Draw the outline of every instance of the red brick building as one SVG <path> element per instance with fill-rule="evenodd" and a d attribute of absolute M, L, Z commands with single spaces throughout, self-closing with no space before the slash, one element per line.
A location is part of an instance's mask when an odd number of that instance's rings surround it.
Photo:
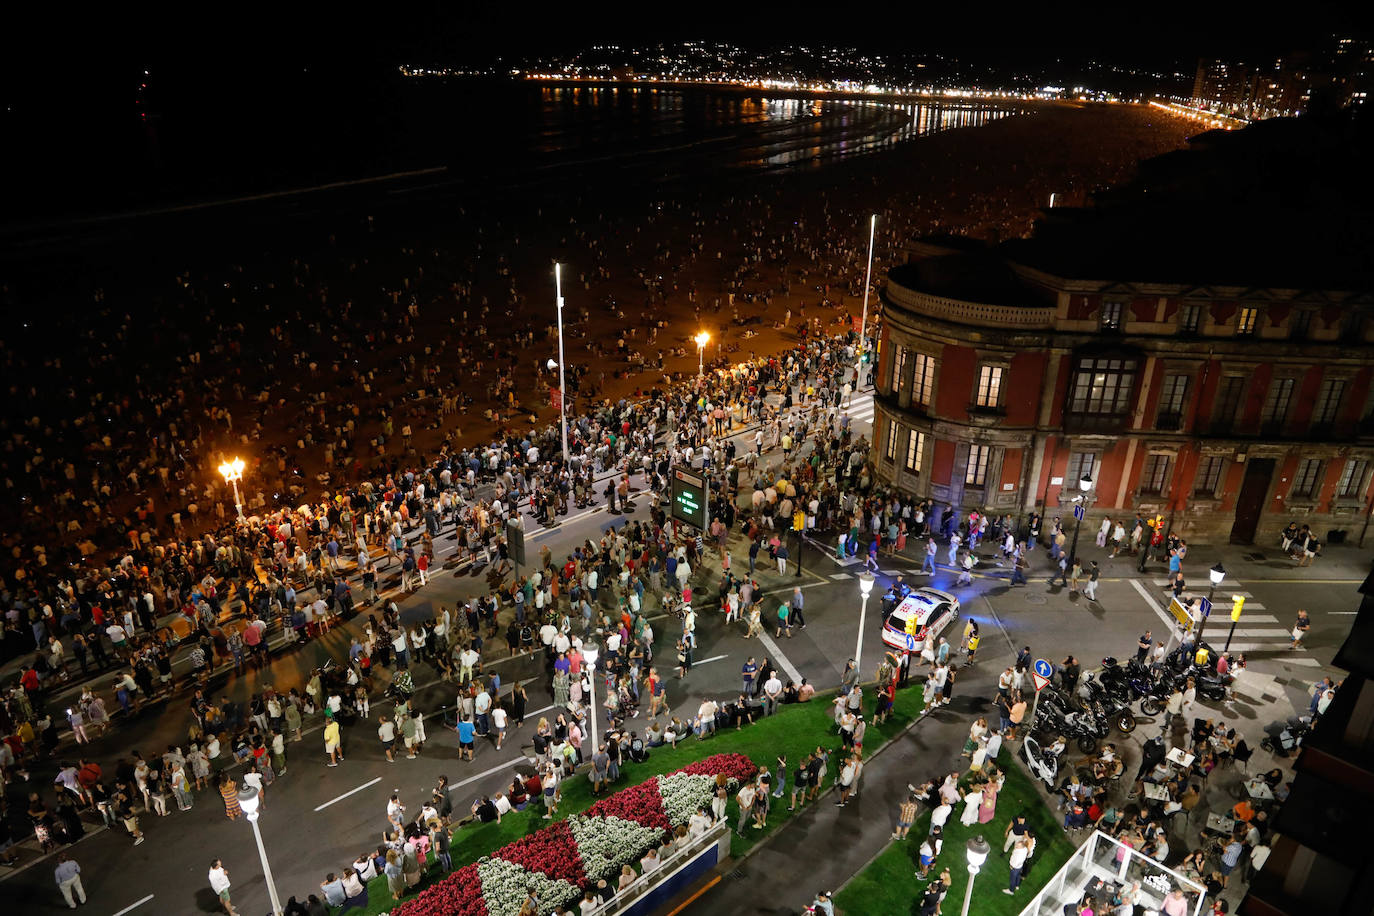
<path fill-rule="evenodd" d="M 1034 508 L 1068 519 L 1083 474 L 1093 479 L 1087 530 L 1094 530 L 1104 516 L 1163 515 L 1171 528 L 1197 540 L 1271 544 L 1290 519 L 1311 525 L 1323 542 L 1333 528 L 1359 540 L 1369 519 L 1374 461 L 1373 296 L 1365 290 L 1235 285 L 1231 267 L 1215 271 L 1227 285 L 1177 281 L 1179 271 L 1122 266 L 1111 258 L 1085 256 L 1077 270 L 1075 253 L 1052 238 L 989 249 L 958 242 L 922 242 L 912 247 L 910 263 L 891 269 L 881 295 L 883 314 L 876 379 L 875 441 L 877 477 L 940 503 L 1022 516 Z M 1197 276 L 1208 272 L 1204 262 L 1189 269 Z"/>

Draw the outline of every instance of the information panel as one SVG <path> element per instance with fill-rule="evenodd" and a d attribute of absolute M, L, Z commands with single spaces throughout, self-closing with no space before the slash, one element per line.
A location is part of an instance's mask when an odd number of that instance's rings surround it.
<path fill-rule="evenodd" d="M 709 503 L 707 482 L 704 477 L 688 469 L 675 468 L 671 482 L 671 514 L 673 518 L 683 523 L 705 530 L 709 523 Z"/>

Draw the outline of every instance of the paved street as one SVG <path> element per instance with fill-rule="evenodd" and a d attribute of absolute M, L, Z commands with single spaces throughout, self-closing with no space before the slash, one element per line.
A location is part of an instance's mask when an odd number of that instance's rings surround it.
<path fill-rule="evenodd" d="M 927 772 L 967 727 L 967 712 L 990 692 L 989 683 L 1021 644 L 1056 662 L 1071 651 L 1089 668 L 1105 655 L 1126 656 L 1146 627 L 1159 639 L 1169 638 L 1162 566 L 1138 575 L 1132 559 L 1107 560 L 1089 541 L 1079 554 L 1102 561 L 1104 574 L 1096 604 L 1049 584 L 1046 551 L 1034 551 L 1029 585 L 1012 589 L 988 550 L 971 587 L 955 588 L 953 572 L 942 567 L 934 577 L 921 576 L 915 555 L 880 558 L 879 590 L 895 576 L 952 590 L 962 601 L 963 613 L 984 623 L 984 647 L 974 674 L 960 679 L 954 711 L 921 723 L 873 764 L 859 809 L 821 808 L 787 828 L 745 868 L 755 893 L 766 875 L 796 897 L 811 892 L 774 866 L 799 851 L 799 831 L 819 830 L 828 840 L 814 847 L 819 883 L 839 884 L 877 850 L 889 831 L 890 790 Z M 282 896 L 309 894 L 329 870 L 338 870 L 362 850 L 376 845 L 385 824 L 385 800 L 393 790 L 415 805 L 444 772 L 458 785 L 457 804 L 503 787 L 535 722 L 553 698 L 528 662 L 498 658 L 488 666 L 509 679 L 529 678 L 530 718 L 500 751 L 482 742 L 472 764 L 455 760 L 456 737 L 439 726 L 440 709 L 453 701 L 453 686 L 433 683 L 418 690 L 417 707 L 429 714 L 429 743 L 421 759 L 386 763 L 375 736 L 375 720 L 345 730 L 345 764 L 326 769 L 317 722 L 307 722 L 305 742 L 288 746 L 288 772 L 268 791 L 261 825 Z M 1345 633 L 1370 556 L 1352 547 L 1330 547 L 1314 568 L 1298 569 L 1276 549 L 1192 546 L 1186 567 L 1196 582 L 1218 558 L 1228 570 L 1206 638 L 1218 647 L 1225 642 L 1231 593 L 1248 597 L 1231 649 L 1247 653 L 1251 671 L 1272 689 L 1235 709 L 1234 720 L 1257 746 L 1260 727 L 1307 705 L 1306 685 L 1322 674 Z M 143 819 L 148 841 L 135 849 L 123 831 L 94 830 L 73 849 L 96 912 L 175 913 L 212 912 L 217 906 L 204 881 L 210 858 L 222 856 L 234 880 L 236 905 L 251 915 L 268 907 L 260 869 L 248 825 L 224 819 L 218 796 L 200 792 L 193 811 Z M 807 627 L 789 638 L 745 642 L 740 627 L 726 629 L 718 612 L 699 612 L 697 664 L 685 681 L 669 680 L 669 702 L 689 715 L 702 697 L 737 694 L 739 667 L 748 655 L 770 656 L 790 678 L 807 677 L 820 688 L 832 687 L 854 649 L 860 600 L 856 576 L 862 566 L 809 546 L 801 556 L 802 576 L 760 566 L 757 575 L 771 609 L 797 585 L 805 590 Z M 172 742 L 183 743 L 189 717 L 181 699 L 146 712 L 88 749 L 109 773 L 116 758 L 137 746 L 150 755 Z M 274 661 L 270 669 L 230 679 L 223 691 L 242 701 L 268 681 L 283 689 L 298 683 L 329 656 L 342 656 L 364 616 Z M 546 543 L 556 559 L 605 526 L 648 515 L 643 496 L 635 513 L 615 517 L 597 509 L 571 514 L 555 529 L 540 529 L 527 519 L 527 548 L 532 558 Z M 47 860 L 0 874 L 10 898 L 27 913 L 62 909 Z M 427 587 L 402 602 L 404 607 L 447 604 L 485 589 L 485 577 L 459 570 L 438 572 Z M 870 677 L 881 656 L 879 591 L 875 588 L 864 630 L 863 671 Z M 1310 610 L 1314 625 L 1302 650 L 1288 652 L 1288 629 L 1298 606 Z M 655 618 L 657 657 L 669 658 L 673 637 L 666 619 Z M 872 398 L 863 397 L 850 408 L 858 431 L 866 433 Z M 738 535 L 730 543 L 735 566 L 747 566 L 746 543 Z M 698 583 L 714 582 L 719 567 L 712 561 Z M 416 683 L 433 681 L 432 671 L 421 665 Z M 453 549 L 445 534 L 435 545 L 440 555 Z M 48 770 L 35 770 L 34 781 L 52 780 Z M 832 836 L 847 836 L 853 841 L 833 846 Z M 727 881 L 714 893 L 733 894 Z M 711 910 L 710 895 L 695 909 Z M 387 704 L 373 703 L 373 719 Z M 961 621 L 949 630 L 955 644 Z"/>

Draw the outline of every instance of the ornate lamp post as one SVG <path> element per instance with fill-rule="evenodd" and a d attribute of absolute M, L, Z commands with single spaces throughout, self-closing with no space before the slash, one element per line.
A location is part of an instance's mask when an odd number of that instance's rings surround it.
<path fill-rule="evenodd" d="M 236 457 L 231 460 L 222 462 L 218 469 L 226 481 L 230 483 L 233 489 L 235 503 L 238 517 L 241 522 L 245 518 L 237 485 L 238 481 L 242 479 L 245 463 L 241 458 Z"/>

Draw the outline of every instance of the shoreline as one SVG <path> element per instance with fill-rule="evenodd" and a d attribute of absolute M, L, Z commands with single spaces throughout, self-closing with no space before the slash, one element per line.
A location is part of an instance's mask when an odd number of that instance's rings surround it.
<path fill-rule="evenodd" d="M 585 186 L 543 198 L 414 201 L 332 224 L 327 238 L 302 238 L 297 249 L 209 272 L 196 271 L 162 300 L 192 303 L 132 326 L 107 305 L 111 318 L 91 324 L 126 337 L 125 364 L 164 359 L 168 345 L 190 334 L 179 352 L 200 348 L 202 363 L 173 365 L 171 383 L 137 386 L 117 367 L 73 365 L 34 373 L 35 390 L 64 391 L 90 371 L 94 392 L 132 399 L 127 412 L 92 407 L 92 420 L 108 415 L 118 431 L 142 420 L 141 443 L 121 436 L 113 448 L 135 459 L 167 422 L 144 413 L 182 388 L 189 418 L 178 427 L 186 477 L 164 493 L 105 477 L 113 491 L 84 514 L 82 538 L 101 530 L 104 545 L 126 543 L 124 522 L 138 494 L 152 497 L 160 531 L 168 514 L 199 501 L 208 517 L 224 511 L 227 489 L 214 470 L 221 453 L 250 461 L 244 491 L 297 504 L 292 482 L 311 495 L 356 480 L 383 455 L 373 443 L 391 417 L 394 452 L 402 425 L 411 424 L 416 454 L 434 454 L 442 442 L 485 443 L 500 425 L 484 413 L 499 408 L 482 386 L 507 373 L 519 404 L 515 429 L 555 422 L 542 363 L 555 354 L 552 260 L 563 262 L 568 366 L 585 368 L 600 397 L 623 398 L 659 382 L 658 373 L 616 374 L 632 349 L 651 360 L 664 350 L 663 373 L 695 373 L 693 334 L 706 322 L 714 335 L 706 356 L 737 361 L 793 346 L 799 319 L 820 319 L 823 331 L 860 310 L 869 212 L 880 213 L 874 263 L 875 287 L 912 237 L 941 231 L 988 239 L 1025 233 L 1052 188 L 1071 204 L 1134 169 L 1135 158 L 1177 147 L 1193 125 L 1146 109 L 1056 106 L 1036 114 L 1006 117 L 975 129 L 950 129 L 828 167 L 760 180 L 721 180 L 690 195 Z M 84 447 L 79 434 L 64 445 L 43 442 L 54 470 Z M 50 523 L 22 534 L 11 524 L 6 543 L 29 547 L 52 536 Z M 316 483 L 329 443 L 335 459 L 349 457 L 327 486 Z M 445 397 L 473 399 L 467 413 L 441 413 Z M 346 417 L 356 424 L 345 450 L 334 433 Z M 758 324 L 734 325 L 735 313 Z M 145 459 L 142 480 L 155 479 Z M 24 415 L 45 413 L 26 403 Z"/>

